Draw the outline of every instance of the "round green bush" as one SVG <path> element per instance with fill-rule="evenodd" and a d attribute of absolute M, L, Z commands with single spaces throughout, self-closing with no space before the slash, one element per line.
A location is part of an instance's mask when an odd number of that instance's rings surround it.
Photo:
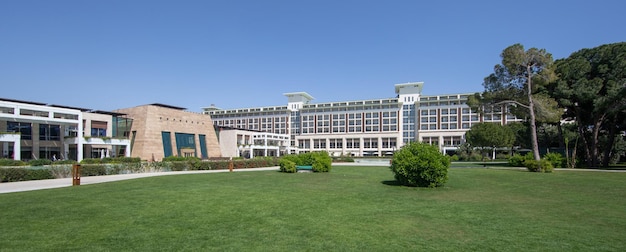
<path fill-rule="evenodd" d="M 311 165 L 314 172 L 330 172 L 332 167 L 332 159 L 326 151 L 322 151 L 320 152 L 315 152 L 311 153 L 311 154 L 313 161 Z"/>
<path fill-rule="evenodd" d="M 296 163 L 291 161 L 287 159 L 281 159 L 279 163 L 281 173 L 282 172 L 291 173 L 295 173 L 296 171 Z"/>
<path fill-rule="evenodd" d="M 526 160 L 524 163 L 529 172 L 535 172 L 550 173 L 552 172 L 554 167 L 550 161 L 546 159 L 542 159 L 539 161 L 533 160 L 535 159 L 529 159 L 531 160 Z"/>
<path fill-rule="evenodd" d="M 448 179 L 448 170 L 450 163 L 450 159 L 440 152 L 437 147 L 426 143 L 412 142 L 402 148 L 394 154 L 390 168 L 395 175 L 395 179 L 402 184 L 407 186 L 430 187 L 439 187 L 444 185 Z"/>

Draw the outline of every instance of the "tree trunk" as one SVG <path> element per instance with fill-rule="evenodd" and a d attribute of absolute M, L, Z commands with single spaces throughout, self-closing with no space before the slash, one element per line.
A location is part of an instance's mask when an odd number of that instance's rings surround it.
<path fill-rule="evenodd" d="M 527 72 L 528 74 L 527 79 L 527 83 L 529 107 L 530 120 L 531 134 L 531 138 L 534 159 L 537 161 L 540 161 L 540 156 L 539 151 L 538 140 L 537 135 L 536 120 L 534 109 L 534 104 L 532 94 L 532 84 L 531 65 L 527 65 Z"/>
<path fill-rule="evenodd" d="M 613 145 L 615 140 L 617 126 L 612 123 L 609 125 L 608 142 L 604 149 L 602 164 L 603 167 L 608 167 L 610 162 L 611 157 L 611 153 L 613 149 Z M 617 120 L 617 119 L 613 120 L 610 120 L 614 122 Z"/>

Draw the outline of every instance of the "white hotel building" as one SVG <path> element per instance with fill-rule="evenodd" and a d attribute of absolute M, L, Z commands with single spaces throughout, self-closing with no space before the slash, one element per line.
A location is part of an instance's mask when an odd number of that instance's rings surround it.
<path fill-rule="evenodd" d="M 456 150 L 460 144 L 464 142 L 464 135 L 474 123 L 491 122 L 503 124 L 513 121 L 522 121 L 506 113 L 506 106 L 492 107 L 487 113 L 480 115 L 470 109 L 466 102 L 471 93 L 425 96 L 421 95 L 423 82 L 395 84 L 396 97 L 392 98 L 322 103 L 310 103 L 314 98 L 305 92 L 285 93 L 288 99 L 287 106 L 276 106 L 222 110 L 214 106 L 203 108 L 203 113 L 210 115 L 215 126 L 286 135 L 290 144 L 281 147 L 279 154 L 306 152 L 326 150 L 333 156 L 347 155 L 352 156 L 381 156 L 392 155 L 395 150 L 409 142 L 416 141 L 427 142 L 438 146 L 443 153 Z"/>

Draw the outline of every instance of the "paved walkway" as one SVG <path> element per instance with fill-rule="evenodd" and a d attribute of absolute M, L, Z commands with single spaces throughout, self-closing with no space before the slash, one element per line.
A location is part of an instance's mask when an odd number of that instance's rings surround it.
<path fill-rule="evenodd" d="M 16 182 L 0 183 L 0 193 L 6 193 L 26 191 L 67 187 L 71 187 L 73 178 L 63 178 L 61 179 L 55 179 L 37 180 Z M 199 171 L 179 171 L 165 172 L 143 173 L 113 175 L 97 176 L 89 176 L 81 177 L 80 185 L 84 185 L 102 183 L 123 180 L 133 179 L 157 176 L 173 175 L 206 173 L 229 172 L 229 170 L 203 170 Z M 234 172 L 255 171 L 271 171 L 273 170 L 278 171 L 280 167 L 255 168 L 251 168 L 235 169 Z"/>

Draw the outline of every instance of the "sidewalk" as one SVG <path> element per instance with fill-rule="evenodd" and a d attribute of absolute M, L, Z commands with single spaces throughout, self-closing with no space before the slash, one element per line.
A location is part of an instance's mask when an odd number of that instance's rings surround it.
<path fill-rule="evenodd" d="M 47 189 L 66 187 L 72 186 L 72 178 L 63 178 L 59 179 L 35 180 L 30 181 L 12 182 L 0 183 L 0 193 L 6 193 L 27 191 Z M 84 185 L 102 183 L 123 180 L 133 179 L 157 176 L 189 174 L 208 173 L 229 172 L 229 170 L 202 170 L 198 171 L 179 171 L 165 172 L 143 173 L 113 175 L 95 176 L 89 176 L 81 177 L 80 185 Z M 278 171 L 280 167 L 274 166 L 276 167 L 256 168 L 246 168 L 233 170 L 234 172 L 255 171 Z"/>

